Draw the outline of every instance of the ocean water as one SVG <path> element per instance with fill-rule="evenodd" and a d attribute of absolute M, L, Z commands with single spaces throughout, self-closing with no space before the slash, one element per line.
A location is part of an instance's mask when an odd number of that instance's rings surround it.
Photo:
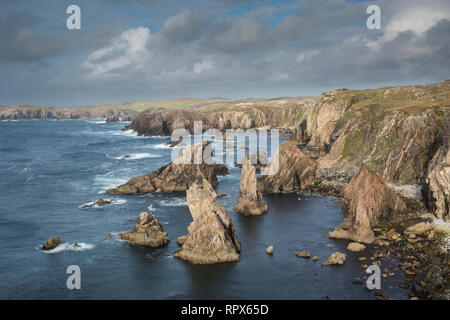
<path fill-rule="evenodd" d="M 363 254 L 345 251 L 347 242 L 328 239 L 327 233 L 342 221 L 342 214 L 335 198 L 309 195 L 301 202 L 297 202 L 298 193 L 264 196 L 271 211 L 260 217 L 245 217 L 233 212 L 239 186 L 240 169 L 230 166 L 230 175 L 222 177 L 216 191 L 226 193 L 227 197 L 218 200 L 228 211 L 237 228 L 237 234 L 242 246 L 240 262 L 211 265 L 196 265 L 174 258 L 173 254 L 178 248 L 175 238 L 186 233 L 191 217 L 183 193 L 168 194 L 158 193 L 129 196 L 112 196 L 104 193 L 106 189 L 119 185 L 132 177 L 150 172 L 170 162 L 171 149 L 164 146 L 168 137 L 138 137 L 131 132 L 122 132 L 123 123 L 105 123 L 100 119 L 61 121 L 18 121 L 0 122 L 0 299 L 346 299 L 373 299 L 374 295 L 361 284 L 353 284 L 352 279 L 364 276 L 357 257 Z M 116 235 L 133 227 L 141 211 L 153 211 L 169 235 L 169 244 L 162 248 L 149 248 L 134 246 L 117 239 Z M 407 298 L 407 290 L 394 288 L 402 282 L 400 275 L 382 282 L 382 290 L 395 298 Z M 78 265 L 81 270 L 81 290 L 69 290 L 66 286 L 67 275 L 66 270 L 69 265 Z M 335 251 L 347 252 L 347 260 L 344 266 L 323 267 L 320 263 Z M 50 236 L 59 236 L 64 243 L 54 250 L 45 253 L 39 248 Z M 108 206 L 83 208 L 83 204 L 95 201 L 99 198 L 116 198 L 116 203 Z M 295 252 L 304 248 L 321 259 L 316 262 L 296 257 Z M 265 248 L 270 245 L 276 247 L 273 256 L 266 255 Z M 328 243 L 335 244 L 334 250 L 327 247 Z M 74 248 L 75 243 L 80 244 L 81 248 Z"/>

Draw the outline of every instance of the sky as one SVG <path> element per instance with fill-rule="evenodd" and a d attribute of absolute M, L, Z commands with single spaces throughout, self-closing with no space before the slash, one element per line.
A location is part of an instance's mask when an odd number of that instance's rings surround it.
<path fill-rule="evenodd" d="M 408 85 L 438 82 L 450 78 L 450 0 L 389 0 L 367 1 L 323 0 L 182 0 L 82 0 L 1 0 L 0 5 L 0 105 L 53 105 L 63 107 L 91 105 L 148 99 L 195 97 L 207 98 L 214 97 L 231 98 L 301 96 L 318 95 L 325 91 L 341 88 L 360 89 L 394 85 Z M 66 7 L 75 4 L 81 8 L 81 30 L 68 30 Z M 381 29 L 369 29 L 366 25 L 368 5 L 379 5 L 381 13 Z"/>

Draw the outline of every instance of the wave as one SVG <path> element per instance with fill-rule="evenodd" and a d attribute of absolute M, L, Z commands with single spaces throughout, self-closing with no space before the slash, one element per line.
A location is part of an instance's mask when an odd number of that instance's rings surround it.
<path fill-rule="evenodd" d="M 165 206 L 172 207 L 172 206 L 176 207 L 183 206 L 187 206 L 187 201 L 184 199 L 176 199 L 172 200 L 161 200 L 160 203 L 161 206 Z"/>
<path fill-rule="evenodd" d="M 98 194 L 102 194 L 103 193 L 108 189 L 114 188 L 118 186 L 123 184 L 128 181 L 128 179 L 120 178 L 113 176 L 114 172 L 111 172 L 105 175 L 98 175 L 94 177 L 94 184 L 93 182 L 94 187 L 100 188 L 101 189 L 98 193 Z"/>
<path fill-rule="evenodd" d="M 125 199 L 115 199 L 115 201 L 107 205 L 101 205 L 103 206 L 98 205 L 96 201 L 88 202 L 85 203 L 79 206 L 77 207 L 81 209 L 94 208 L 102 208 L 106 206 L 113 205 L 123 204 L 127 202 L 127 200 Z M 102 199 L 105 200 L 110 201 L 114 199 Z"/>
<path fill-rule="evenodd" d="M 150 212 L 155 212 L 160 210 L 156 208 L 155 209 L 151 203 L 147 208 Z"/>
<path fill-rule="evenodd" d="M 52 254 L 67 251 L 77 251 L 75 252 L 93 249 L 95 245 L 87 243 L 81 242 L 76 244 L 79 246 L 75 246 L 75 244 L 65 243 L 60 244 L 60 245 L 53 249 L 49 250 L 42 250 L 42 246 L 39 247 L 40 251 L 47 254 Z"/>
<path fill-rule="evenodd" d="M 156 149 L 171 149 L 171 147 L 165 144 L 157 144 L 155 145 L 148 146 L 151 148 Z"/>
<path fill-rule="evenodd" d="M 133 154 L 130 154 L 122 156 L 116 157 L 115 158 L 115 159 L 120 160 L 134 160 L 146 158 L 150 158 L 161 157 L 161 155 L 156 155 L 148 153 L 137 153 Z"/>

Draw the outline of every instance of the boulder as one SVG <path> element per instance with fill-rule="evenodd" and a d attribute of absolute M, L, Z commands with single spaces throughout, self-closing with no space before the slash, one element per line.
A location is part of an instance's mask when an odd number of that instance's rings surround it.
<path fill-rule="evenodd" d="M 351 242 L 347 247 L 346 249 L 350 251 L 357 252 L 364 250 L 367 247 L 362 244 L 355 242 Z"/>
<path fill-rule="evenodd" d="M 55 248 L 61 244 L 62 243 L 59 237 L 55 236 L 48 239 L 43 246 L 43 250 L 50 250 Z"/>
<path fill-rule="evenodd" d="M 283 192 L 287 192 L 295 190 L 303 190 L 312 185 L 314 181 L 316 167 L 316 163 L 303 153 L 292 141 L 287 140 L 282 143 L 276 152 L 272 157 L 269 163 L 258 178 L 258 190 L 259 190 L 265 193 L 274 194 Z"/>
<path fill-rule="evenodd" d="M 297 257 L 309 259 L 310 257 L 310 253 L 305 250 L 301 250 L 303 251 L 297 251 L 296 254 Z"/>
<path fill-rule="evenodd" d="M 244 215 L 260 215 L 267 211 L 268 209 L 267 205 L 262 196 L 261 192 L 257 190 L 256 172 L 254 166 L 251 164 L 249 159 L 247 158 L 242 169 L 241 175 L 240 188 L 238 192 L 238 198 L 237 203 L 234 209 L 237 212 Z"/>
<path fill-rule="evenodd" d="M 346 253 L 336 252 L 329 256 L 329 257 L 326 261 L 322 262 L 323 267 L 324 266 L 333 265 L 342 265 L 345 263 L 346 257 Z"/>
<path fill-rule="evenodd" d="M 402 199 L 371 171 L 367 167 L 362 165 L 358 173 L 351 181 L 344 190 L 341 204 L 343 208 L 344 218 L 343 222 L 328 234 L 330 238 L 353 240 L 357 242 L 370 243 L 374 242 L 375 238 L 372 228 L 381 221 L 386 220 L 403 215 L 406 211 L 406 206 Z"/>
<path fill-rule="evenodd" d="M 120 239 L 126 240 L 134 244 L 147 246 L 154 247 L 159 247 L 163 246 L 168 243 L 168 237 L 167 233 L 154 215 L 153 213 L 143 212 L 139 214 L 139 220 L 135 227 L 129 231 L 118 235 Z"/>
<path fill-rule="evenodd" d="M 182 246 L 173 256 L 198 264 L 208 264 L 231 261 L 238 261 L 240 256 L 240 244 L 237 238 L 234 224 L 230 218 L 225 208 L 220 205 L 216 199 L 216 194 L 212 187 L 206 179 L 203 179 L 201 183 L 197 182 L 193 183 L 186 193 L 187 202 L 193 219 L 192 223 L 188 227 L 188 233 Z"/>
<path fill-rule="evenodd" d="M 409 227 L 405 230 L 405 234 L 409 235 L 422 234 L 434 229 L 434 227 L 432 223 L 426 222 L 420 222 Z"/>
<path fill-rule="evenodd" d="M 103 199 L 101 198 L 95 203 L 100 206 L 111 204 L 116 202 L 116 200 L 114 199 Z"/>
<path fill-rule="evenodd" d="M 145 175 L 136 177 L 131 179 L 125 183 L 113 189 L 109 189 L 105 192 L 112 194 L 132 194 L 153 192 L 159 190 L 165 192 L 169 192 L 186 191 L 194 182 L 201 181 L 204 177 L 214 188 L 218 183 L 217 175 L 224 175 L 228 174 L 228 168 L 222 164 L 211 164 L 211 147 L 209 141 L 201 141 L 181 151 L 179 157 L 169 164 L 160 168 L 152 173 Z M 207 161 L 203 158 L 204 155 Z"/>
<path fill-rule="evenodd" d="M 177 243 L 180 247 L 181 246 L 185 243 L 186 239 L 186 235 L 181 235 L 183 236 L 179 236 L 177 239 Z"/>
<path fill-rule="evenodd" d="M 274 248 L 272 245 L 267 247 L 265 252 L 270 255 L 272 255 L 274 250 Z"/>

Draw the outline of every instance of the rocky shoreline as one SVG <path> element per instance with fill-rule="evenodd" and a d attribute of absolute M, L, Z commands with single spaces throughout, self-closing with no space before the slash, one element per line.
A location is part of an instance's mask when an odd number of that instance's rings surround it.
<path fill-rule="evenodd" d="M 262 174 L 256 179 L 256 168 L 249 161 L 252 156 L 247 156 L 242 164 L 241 181 L 235 211 L 244 215 L 260 215 L 268 210 L 263 194 L 269 195 L 287 192 L 308 192 L 333 195 L 339 198 L 343 213 L 343 222 L 327 235 L 331 238 L 349 240 L 347 250 L 361 252 L 360 258 L 362 271 L 374 264 L 381 268 L 383 278 L 391 277 L 400 272 L 405 273 L 405 282 L 401 288 L 409 288 L 409 296 L 414 299 L 450 299 L 449 232 L 441 230 L 422 216 L 430 213 L 444 223 L 450 220 L 450 117 L 447 92 L 450 92 L 450 82 L 432 85 L 358 90 L 339 89 L 322 94 L 319 99 L 282 109 L 278 118 L 275 111 L 254 105 L 230 110 L 179 110 L 155 108 L 142 112 L 123 130 L 134 130 L 140 135 L 169 135 L 179 128 L 193 134 L 194 121 L 203 120 L 205 130 L 215 128 L 222 131 L 234 128 L 246 129 L 266 126 L 283 129 L 282 134 L 291 137 L 279 146 L 267 165 L 257 164 Z M 107 193 L 128 195 L 159 191 L 164 192 L 185 191 L 188 205 L 193 220 L 186 235 L 177 238 L 180 248 L 173 256 L 195 263 L 206 264 L 239 260 L 241 251 L 234 224 L 225 208 L 218 203 L 214 188 L 219 183 L 216 175 L 227 175 L 227 166 L 202 162 L 194 165 L 195 155 L 212 149 L 209 141 L 202 141 L 183 150 L 177 159 L 152 173 L 131 179 L 123 185 L 107 190 Z M 132 231 L 118 236 L 134 243 L 155 246 L 165 245 L 169 238 L 154 216 L 146 212 Z M 334 252 L 322 266 L 345 264 L 346 253 Z M 416 192 L 402 193 L 402 186 L 420 186 L 421 198 Z M 298 257 L 309 259 L 310 253 L 302 250 L 297 252 Z M 375 291 L 376 299 L 389 299 L 382 291 Z M 266 252 L 273 255 L 275 249 L 271 245 Z M 287 115 L 295 116 L 295 120 L 286 120 Z"/>

